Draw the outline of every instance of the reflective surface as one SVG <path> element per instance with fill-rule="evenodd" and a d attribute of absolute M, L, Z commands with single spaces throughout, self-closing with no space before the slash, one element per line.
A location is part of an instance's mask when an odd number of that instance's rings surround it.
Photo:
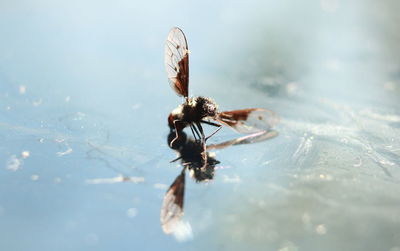
<path fill-rule="evenodd" d="M 83 3 L 76 1 L 61 3 L 42 1 L 12 1 L 0 4 L 0 136 L 0 157 L 4 166 L 0 169 L 0 247 L 7 250 L 120 250 L 145 249 L 201 250 L 205 249 L 238 250 L 248 247 L 257 250 L 396 250 L 400 249 L 399 176 L 400 89 L 399 4 L 395 1 L 293 1 L 233 2 L 228 6 L 210 1 L 196 5 L 183 2 L 166 3 L 119 1 L 113 3 L 93 1 Z M 176 157 L 167 144 L 167 116 L 182 100 L 170 89 L 163 64 L 163 53 L 166 36 L 172 26 L 180 26 L 187 36 L 190 50 L 190 94 L 213 97 L 223 111 L 257 106 L 270 109 L 280 114 L 279 137 L 255 144 L 231 147 L 218 152 L 219 167 L 212 182 L 204 183 L 186 182 L 184 219 L 192 231 L 191 238 L 178 239 L 163 233 L 160 224 L 160 209 L 165 192 L 181 169 L 178 163 L 168 163 Z M 238 137 L 235 132 L 225 128 L 208 142 L 217 143 Z"/>

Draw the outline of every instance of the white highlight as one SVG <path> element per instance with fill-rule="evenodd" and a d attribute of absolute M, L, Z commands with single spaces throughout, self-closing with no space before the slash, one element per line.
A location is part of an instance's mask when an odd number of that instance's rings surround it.
<path fill-rule="evenodd" d="M 141 183 L 145 181 L 144 177 L 132 177 L 116 176 L 118 177 L 110 178 L 100 178 L 90 179 L 86 180 L 86 183 L 89 184 L 111 184 L 125 182 Z"/>
<path fill-rule="evenodd" d="M 11 155 L 6 164 L 6 169 L 11 171 L 15 171 L 19 170 L 22 166 L 23 164 L 23 160 L 16 157 L 16 155 Z"/>
<path fill-rule="evenodd" d="M 189 222 L 183 221 L 178 221 L 175 226 L 173 232 L 173 234 L 176 240 L 180 242 L 184 242 L 193 239 L 193 235 L 192 228 Z"/>

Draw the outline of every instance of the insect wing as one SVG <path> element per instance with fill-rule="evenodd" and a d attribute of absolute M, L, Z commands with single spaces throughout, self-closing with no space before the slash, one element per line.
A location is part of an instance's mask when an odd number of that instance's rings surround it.
<path fill-rule="evenodd" d="M 250 108 L 252 109 L 247 109 L 228 111 L 222 112 L 218 114 L 216 120 L 224 124 L 229 126 L 235 130 L 241 133 L 247 134 L 254 133 L 262 131 L 268 131 L 279 122 L 279 118 L 276 113 L 266 109 L 256 108 Z"/>
<path fill-rule="evenodd" d="M 262 131 L 258 132 L 248 135 L 237 138 L 217 144 L 215 144 L 207 145 L 207 149 L 210 150 L 218 149 L 222 149 L 226 148 L 230 146 L 245 144 L 249 144 L 261 142 L 275 137 L 279 134 L 277 132 L 273 130 L 271 131 Z"/>
<path fill-rule="evenodd" d="M 181 173 L 175 180 L 170 187 L 164 197 L 162 206 L 160 216 L 161 225 L 163 230 L 166 234 L 170 234 L 174 232 L 179 224 L 183 215 L 183 206 L 185 183 L 185 168 Z"/>
<path fill-rule="evenodd" d="M 189 54 L 187 42 L 186 38 L 184 34 L 180 28 L 174 27 L 169 32 L 165 46 L 165 65 L 169 82 L 171 86 L 176 92 L 179 96 L 188 97 L 189 73 Z"/>

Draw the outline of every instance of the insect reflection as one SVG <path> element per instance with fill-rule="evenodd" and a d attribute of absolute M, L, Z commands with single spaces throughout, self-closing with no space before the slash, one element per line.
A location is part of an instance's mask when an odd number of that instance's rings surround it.
<path fill-rule="evenodd" d="M 185 174 L 187 169 L 189 172 L 191 177 L 197 182 L 205 182 L 213 179 L 216 165 L 220 163 L 215 157 L 215 155 L 209 152 L 205 152 L 204 154 L 202 142 L 189 137 L 183 132 L 173 145 L 170 144 L 175 137 L 175 132 L 172 130 L 168 136 L 168 143 L 172 149 L 178 153 L 178 158 L 170 162 L 180 161 L 183 167 L 181 172 L 176 178 L 167 191 L 164 197 L 161 209 L 160 218 L 162 229 L 167 234 L 173 233 L 178 227 L 184 212 Z M 217 144 L 208 145 L 207 150 L 218 149 L 222 149 L 234 145 L 247 144 L 259 142 L 275 137 L 278 133 L 275 131 L 263 131 Z"/>

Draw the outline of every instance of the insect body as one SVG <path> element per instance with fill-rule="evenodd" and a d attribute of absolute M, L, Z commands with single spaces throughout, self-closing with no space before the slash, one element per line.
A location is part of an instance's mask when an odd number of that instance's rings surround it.
<path fill-rule="evenodd" d="M 188 126 L 190 127 L 192 131 L 194 136 L 200 138 L 205 143 L 206 139 L 212 136 L 216 131 L 211 135 L 205 138 L 201 123 L 209 124 L 218 127 L 218 131 L 221 125 L 204 120 L 208 118 L 214 119 L 217 114 L 217 106 L 215 102 L 209 98 L 201 97 L 194 97 L 192 98 L 188 98 L 186 103 L 179 106 L 171 112 L 168 118 L 168 123 L 171 130 L 175 130 L 176 134 L 175 139 L 170 143 L 173 144 L 180 135 L 183 129 Z"/>
<path fill-rule="evenodd" d="M 174 121 L 179 120 L 185 127 L 192 123 L 201 122 L 203 119 L 208 117 L 213 118 L 217 115 L 217 106 L 215 102 L 209 98 L 201 97 L 188 98 L 188 102 L 179 106 L 174 110 L 171 113 L 168 119 L 168 122 L 171 129 L 174 129 Z"/>
<path fill-rule="evenodd" d="M 171 29 L 168 35 L 165 47 L 165 64 L 169 82 L 171 86 L 178 95 L 185 98 L 185 103 L 179 106 L 171 112 L 168 118 L 168 123 L 170 128 L 175 131 L 176 135 L 169 145 L 171 145 L 180 137 L 185 127 L 190 127 L 195 138 L 200 138 L 205 149 L 205 142 L 221 128 L 222 124 L 226 125 L 241 133 L 252 133 L 270 130 L 272 126 L 278 122 L 278 118 L 274 112 L 264 109 L 256 108 L 237 110 L 222 112 L 218 112 L 218 106 L 212 99 L 204 97 L 195 97 L 189 98 L 189 52 L 186 38 L 181 29 L 175 27 Z M 213 126 L 218 127 L 212 134 L 207 137 L 204 134 L 202 124 L 207 124 Z M 218 122 L 214 124 L 211 120 Z"/>

